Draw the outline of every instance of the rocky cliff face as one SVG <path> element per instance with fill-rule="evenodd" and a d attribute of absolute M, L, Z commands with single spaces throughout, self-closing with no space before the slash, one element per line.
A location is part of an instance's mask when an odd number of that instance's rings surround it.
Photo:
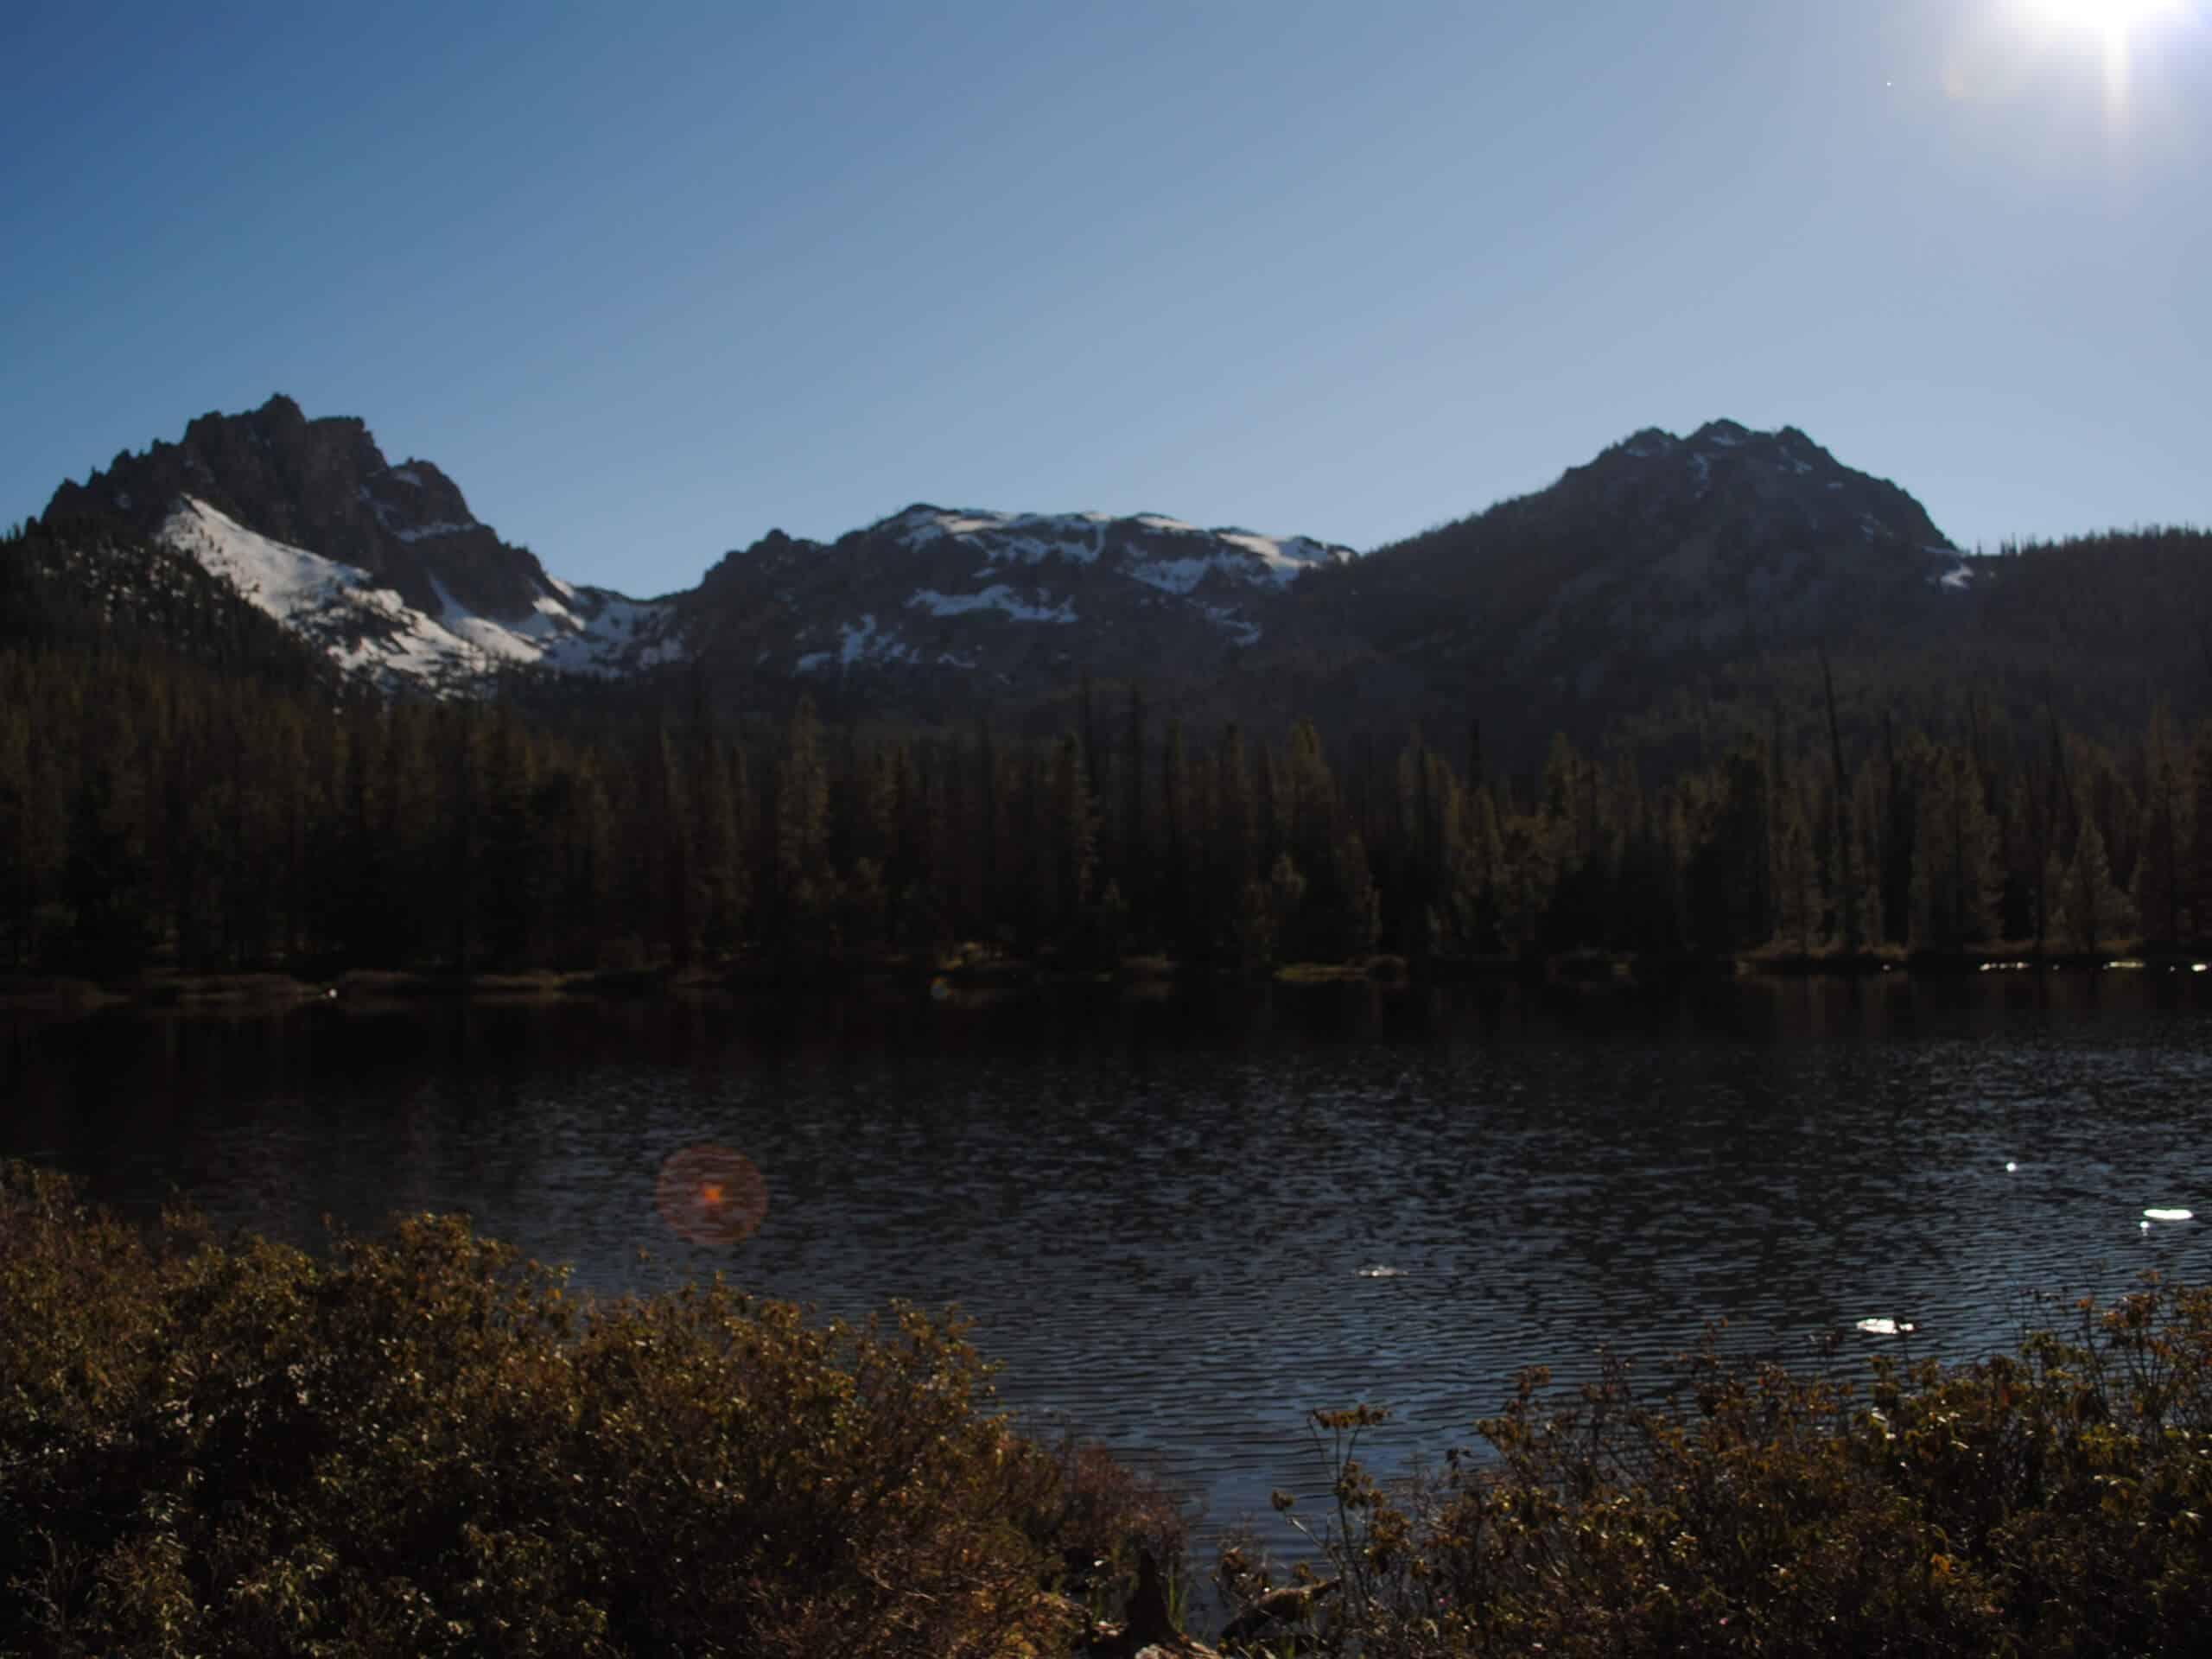
<path fill-rule="evenodd" d="M 363 571 L 417 610 L 436 616 L 448 594 L 467 611 L 503 621 L 522 621 L 552 588 L 536 557 L 508 545 L 472 514 L 458 486 L 430 462 L 413 460 L 390 466 L 361 420 L 348 416 L 308 419 L 291 399 L 280 394 L 251 412 L 232 416 L 209 413 L 190 422 L 180 443 L 156 442 L 142 454 L 124 454 L 84 484 L 64 483 L 49 503 L 48 516 L 118 518 L 144 535 L 157 535 L 181 498 L 196 499 L 266 537 Z"/>
<path fill-rule="evenodd" d="M 1758 433 L 1722 420 L 1683 438 L 1652 429 L 1636 433 L 1537 493 L 1363 557 L 1323 541 L 1198 526 L 1159 514 L 1020 513 L 918 505 L 824 544 L 774 532 L 709 569 L 696 588 L 650 602 L 562 582 L 474 516 L 459 486 L 429 461 L 388 464 L 360 420 L 308 417 L 282 396 L 246 415 L 200 416 L 183 435 L 56 492 L 48 518 L 105 518 L 187 555 L 348 671 L 393 689 L 467 695 L 494 669 L 530 667 L 606 678 L 697 662 L 733 696 L 772 702 L 803 685 L 845 709 L 941 717 L 969 709 L 1042 707 L 1083 678 L 1139 681 L 1217 715 L 1294 687 L 1389 723 L 1465 702 L 1483 683 L 1541 718 L 1632 700 L 1712 664 L 1780 649 L 1927 639 L 1955 622 L 1974 571 L 1904 490 L 1844 466 L 1796 429 Z"/>
<path fill-rule="evenodd" d="M 1161 515 L 1018 514 L 918 505 L 827 545 L 772 534 L 750 549 L 725 556 L 682 602 L 695 652 L 753 671 L 887 686 L 952 677 L 1019 696 L 1047 695 L 1082 675 L 1155 680 L 1218 671 L 1295 614 L 1297 585 L 1307 572 L 1350 562 L 1350 549 L 1235 530 L 1204 530 Z"/>

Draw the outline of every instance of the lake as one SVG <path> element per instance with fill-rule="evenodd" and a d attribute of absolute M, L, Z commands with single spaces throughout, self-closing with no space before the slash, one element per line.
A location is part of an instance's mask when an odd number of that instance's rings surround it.
<path fill-rule="evenodd" d="M 325 1213 L 365 1230 L 391 1212 L 454 1210 L 601 1294 L 656 1289 L 719 1268 L 737 1286 L 856 1318 L 894 1298 L 963 1305 L 1013 1407 L 1154 1464 L 1205 1503 L 1203 1533 L 1247 1520 L 1264 1544 L 1296 1548 L 1267 1501 L 1275 1487 L 1317 1499 L 1329 1478 L 1303 1414 L 1363 1401 L 1393 1408 L 1368 1460 L 1386 1471 L 1471 1438 L 1527 1364 L 1585 1378 L 1605 1344 L 1649 1366 L 1725 1317 L 1727 1349 L 1831 1365 L 1896 1342 L 1855 1328 L 1866 1318 L 1912 1323 L 1914 1351 L 1967 1357 L 2015 1338 L 2025 1291 L 2121 1290 L 2146 1267 L 2202 1279 L 2210 1266 L 2202 1224 L 2141 1224 L 2149 1206 L 2212 1211 L 2202 1141 L 2212 1093 L 2212 988 L 2201 976 L 2111 973 L 1740 982 L 1664 992 L 1286 987 L 1131 1000 L 1106 991 L 1007 1001 L 877 997 L 314 1007 L 269 1014 L 0 1015 L 0 1156 L 29 1155 L 77 1174 L 92 1196 L 145 1217 L 174 1190 L 218 1218 L 313 1248 Z M 656 1173 L 671 1153 L 704 1141 L 746 1153 L 768 1184 L 766 1221 L 736 1245 L 687 1244 L 656 1214 Z"/>

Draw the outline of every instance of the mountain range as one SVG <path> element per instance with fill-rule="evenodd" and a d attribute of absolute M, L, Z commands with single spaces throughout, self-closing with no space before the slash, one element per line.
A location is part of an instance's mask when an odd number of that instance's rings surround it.
<path fill-rule="evenodd" d="M 803 689 L 843 711 L 944 721 L 982 709 L 1050 710 L 1082 679 L 1140 683 L 1194 712 L 1257 713 L 1305 698 L 1357 709 L 1376 725 L 1500 703 L 1531 721 L 1619 712 L 1729 667 L 1821 649 L 1842 656 L 2052 647 L 2046 592 L 2078 591 L 2080 559 L 2054 584 L 2049 559 L 1968 557 L 1902 487 L 1848 467 L 1804 433 L 1714 421 L 1686 436 L 1639 430 L 1540 491 L 1364 555 L 1316 537 L 1198 526 L 1163 514 L 1020 512 L 919 504 L 824 543 L 775 532 L 716 560 L 691 589 L 648 599 L 562 580 L 475 516 L 458 484 L 429 460 L 389 461 L 359 418 L 308 416 L 281 394 L 246 414 L 200 416 L 182 434 L 58 488 L 37 526 L 50 546 L 136 545 L 210 577 L 354 680 L 402 695 L 462 696 L 498 677 L 607 696 L 682 674 L 740 707 L 768 707 Z M 2204 601 L 2201 536 L 2177 552 L 2190 578 L 2133 646 L 2184 661 Z M 2056 626 L 2069 650 L 2100 627 L 2094 604 Z"/>

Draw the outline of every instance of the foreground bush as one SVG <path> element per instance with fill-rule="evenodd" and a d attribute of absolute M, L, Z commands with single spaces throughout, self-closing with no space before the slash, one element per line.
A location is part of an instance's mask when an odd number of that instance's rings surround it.
<path fill-rule="evenodd" d="M 2034 1333 L 2015 1355 L 1956 1369 L 1877 1360 L 1866 1389 L 1719 1360 L 1708 1344 L 1662 1404 L 1639 1403 L 1622 1365 L 1568 1402 L 1554 1397 L 1542 1371 L 1528 1373 L 1503 1415 L 1478 1425 L 1493 1458 L 1452 1457 L 1441 1477 L 1409 1497 L 1384 1491 L 1357 1463 L 1357 1434 L 1381 1415 L 1365 1408 L 1315 1414 L 1338 1449 L 1335 1513 L 1316 1536 L 1340 1573 L 1341 1592 L 1305 1603 L 1297 1651 L 1396 1656 L 2201 1654 L 2212 1638 L 2212 1292 L 2152 1279 L 2111 1306 L 2075 1303 L 2071 1336 Z M 1249 1599 L 1263 1587 L 1252 1563 L 1233 1550 L 1221 1562 L 1227 1587 Z"/>
<path fill-rule="evenodd" d="M 449 1218 L 407 1220 L 387 1243 L 339 1238 L 329 1262 L 253 1237 L 224 1244 L 199 1217 L 170 1213 L 152 1238 L 78 1205 L 62 1179 L 13 1165 L 0 1188 L 0 1653 L 1012 1656 L 1065 1648 L 1065 1611 L 1038 1593 L 1070 1557 L 1119 1549 L 1133 1504 L 1158 1535 L 1157 1496 L 1087 1478 L 1081 1457 L 1052 1457 L 1014 1436 L 992 1411 L 986 1374 L 956 1325 L 903 1308 L 861 1329 L 810 1326 L 796 1309 L 712 1287 L 579 1310 L 554 1274 Z"/>

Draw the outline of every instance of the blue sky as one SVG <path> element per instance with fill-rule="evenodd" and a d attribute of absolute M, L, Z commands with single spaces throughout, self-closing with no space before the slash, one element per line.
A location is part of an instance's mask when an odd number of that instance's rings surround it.
<path fill-rule="evenodd" d="M 1687 431 L 1713 417 L 1802 427 L 1847 463 L 1897 480 L 1965 545 L 2150 522 L 2212 523 L 2212 5 L 2181 0 L 2126 31 L 2124 77 L 2108 38 L 2052 0 L 1503 0 L 1492 5 L 1113 4 L 118 7 L 13 0 L 0 39 L 0 523 L 37 513 L 56 482 L 282 389 L 313 414 L 360 414 L 391 457 L 428 456 L 456 478 L 476 512 L 564 575 L 645 594 L 690 585 L 713 557 L 774 527 L 826 538 L 917 501 L 1008 509 L 1143 511 L 1372 546 L 1534 488 L 1643 425 Z"/>

